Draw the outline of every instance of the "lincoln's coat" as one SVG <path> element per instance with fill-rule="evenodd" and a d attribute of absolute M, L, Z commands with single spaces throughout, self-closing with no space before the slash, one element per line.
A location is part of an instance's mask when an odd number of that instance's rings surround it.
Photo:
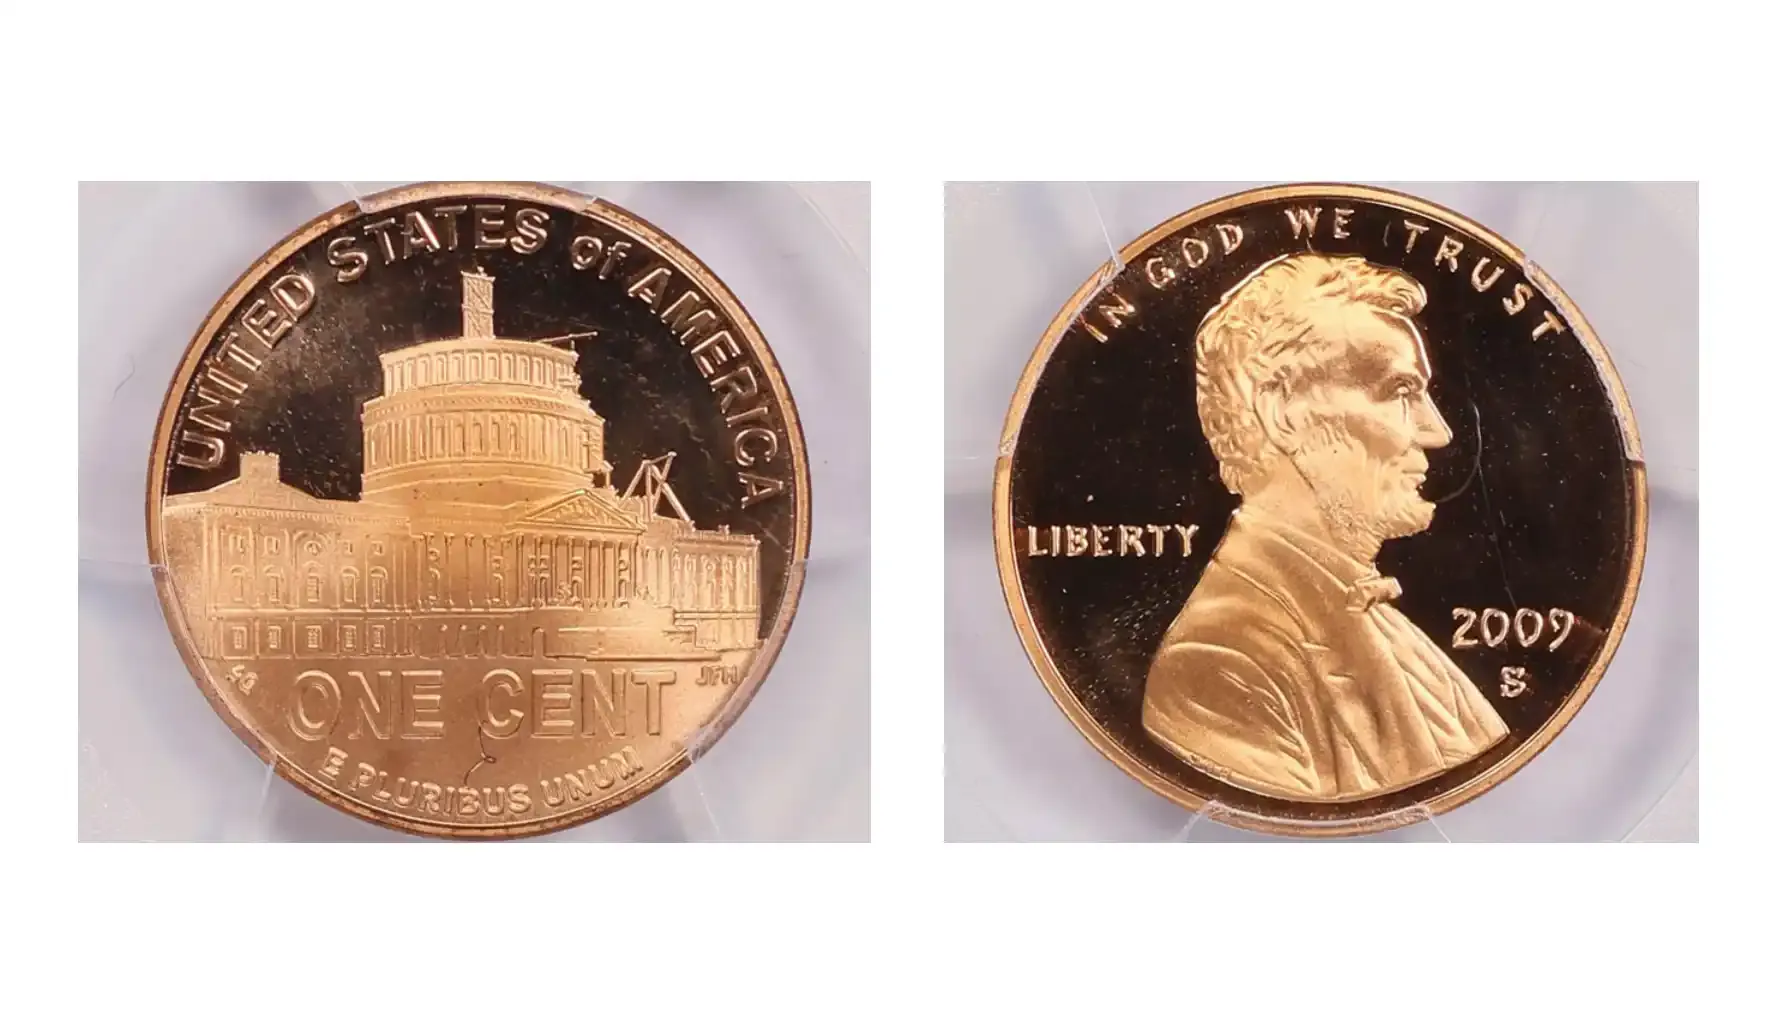
<path fill-rule="evenodd" d="M 1315 538 L 1241 508 L 1191 597 L 1167 633 L 1149 669 L 1143 722 L 1152 736 L 1180 756 L 1248 790 L 1277 797 L 1312 800 L 1353 799 L 1405 787 L 1471 759 L 1505 738 L 1508 729 L 1487 700 L 1439 648 L 1391 604 L 1399 585 Z"/>

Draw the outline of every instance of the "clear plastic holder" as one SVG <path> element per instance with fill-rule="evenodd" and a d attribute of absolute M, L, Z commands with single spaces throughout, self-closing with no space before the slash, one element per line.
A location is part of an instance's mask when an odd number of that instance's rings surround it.
<path fill-rule="evenodd" d="M 1364 182 L 1426 198 L 1474 219 L 1516 245 L 1562 287 L 1592 324 L 1617 366 L 1638 420 L 1648 473 L 1648 547 L 1641 586 L 1627 633 L 1604 677 L 1568 728 L 1521 770 L 1482 796 L 1441 816 L 1419 804 L 1391 814 L 1366 841 L 1604 841 L 1640 838 L 1696 839 L 1698 679 L 1697 196 L 1693 185 Z M 949 840 L 1261 841 L 1275 837 L 1243 826 L 1267 824 L 1219 803 L 1192 813 L 1129 777 L 1083 738 L 1040 682 L 1017 638 L 1005 604 L 995 556 L 991 501 L 1001 427 L 1024 367 L 1062 304 L 1100 267 L 1118 271 L 1118 250 L 1157 224 L 1205 202 L 1267 183 L 1055 184 L 948 185 L 946 237 L 946 835 Z"/>
<path fill-rule="evenodd" d="M 80 837 L 85 840 L 386 841 L 411 838 L 331 808 L 278 777 L 214 713 L 179 657 L 156 593 L 161 566 L 148 565 L 144 528 L 147 461 L 157 414 L 184 350 L 216 298 L 262 253 L 318 214 L 402 183 L 324 183 L 83 186 L 80 249 Z M 558 182 L 553 184 L 620 205 L 668 233 L 714 271 L 759 324 L 791 388 L 808 446 L 813 519 L 807 559 L 791 569 L 803 588 L 797 615 L 771 672 L 730 727 L 694 738 L 689 767 L 645 798 L 583 825 L 539 837 L 546 840 L 627 841 L 865 840 L 869 835 L 869 275 L 864 243 L 869 197 L 864 186 Z"/>

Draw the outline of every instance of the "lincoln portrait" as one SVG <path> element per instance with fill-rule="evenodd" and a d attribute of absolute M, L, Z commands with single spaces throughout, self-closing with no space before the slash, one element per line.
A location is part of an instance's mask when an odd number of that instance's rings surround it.
<path fill-rule="evenodd" d="M 1502 718 L 1448 655 L 1397 608 L 1400 586 L 1375 568 L 1384 542 L 1425 532 L 1436 510 L 1421 494 L 1430 452 L 1450 444 L 1451 433 L 1430 393 L 1432 370 L 1416 318 L 1427 300 L 1423 287 L 1406 274 L 1356 258 L 1306 253 L 1282 257 L 1259 268 L 1223 297 L 1195 333 L 1195 396 L 1199 418 L 1226 487 L 1241 498 L 1209 565 L 1162 640 L 1148 672 L 1142 723 L 1153 738 L 1186 762 L 1253 793 L 1302 801 L 1344 801 L 1383 794 L 1429 779 L 1484 752 L 1508 734 Z"/>

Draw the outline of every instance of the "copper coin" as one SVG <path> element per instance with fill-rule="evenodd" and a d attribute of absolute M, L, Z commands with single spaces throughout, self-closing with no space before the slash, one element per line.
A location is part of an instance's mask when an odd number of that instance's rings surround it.
<path fill-rule="evenodd" d="M 574 826 L 644 796 L 688 766 L 741 712 L 768 672 L 795 613 L 808 537 L 809 480 L 796 410 L 768 344 L 739 302 L 692 253 L 626 210 L 540 185 L 451 184 L 400 188 L 327 212 L 273 247 L 223 295 L 193 339 L 168 393 L 156 431 L 149 474 L 148 545 L 166 618 L 191 671 L 220 716 L 281 775 L 329 805 L 389 827 L 443 837 L 512 837 Z"/>
<path fill-rule="evenodd" d="M 1229 823 L 1280 834 L 1354 834 L 1401 825 L 1461 805 L 1517 771 L 1567 726 L 1604 672 L 1626 627 L 1642 568 L 1646 512 L 1643 459 L 1632 414 L 1607 352 L 1567 296 L 1513 246 L 1468 219 L 1413 197 L 1358 186 L 1304 185 L 1249 191 L 1183 213 L 1133 242 L 1065 304 L 1027 365 L 1005 425 L 995 490 L 996 539 L 1007 604 L 1032 662 L 1066 715 L 1114 763 L 1164 796 Z"/>

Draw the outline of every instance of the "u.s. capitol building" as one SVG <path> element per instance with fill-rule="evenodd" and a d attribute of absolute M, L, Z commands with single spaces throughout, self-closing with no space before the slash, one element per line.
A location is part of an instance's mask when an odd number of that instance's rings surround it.
<path fill-rule="evenodd" d="M 622 492 L 614 488 L 604 446 L 604 422 L 578 394 L 574 352 L 547 342 L 496 338 L 492 326 L 492 277 L 463 273 L 463 335 L 382 354 L 383 393 L 363 405 L 363 485 L 359 500 L 323 500 L 281 482 L 277 455 L 244 451 L 236 479 L 211 489 L 164 499 L 171 550 L 196 552 L 203 564 L 171 568 L 194 574 L 200 585 L 181 588 L 187 624 L 202 655 L 217 658 L 553 657 L 701 657 L 758 646 L 760 580 L 757 538 L 697 528 L 667 482 L 672 455 L 641 461 Z"/>

